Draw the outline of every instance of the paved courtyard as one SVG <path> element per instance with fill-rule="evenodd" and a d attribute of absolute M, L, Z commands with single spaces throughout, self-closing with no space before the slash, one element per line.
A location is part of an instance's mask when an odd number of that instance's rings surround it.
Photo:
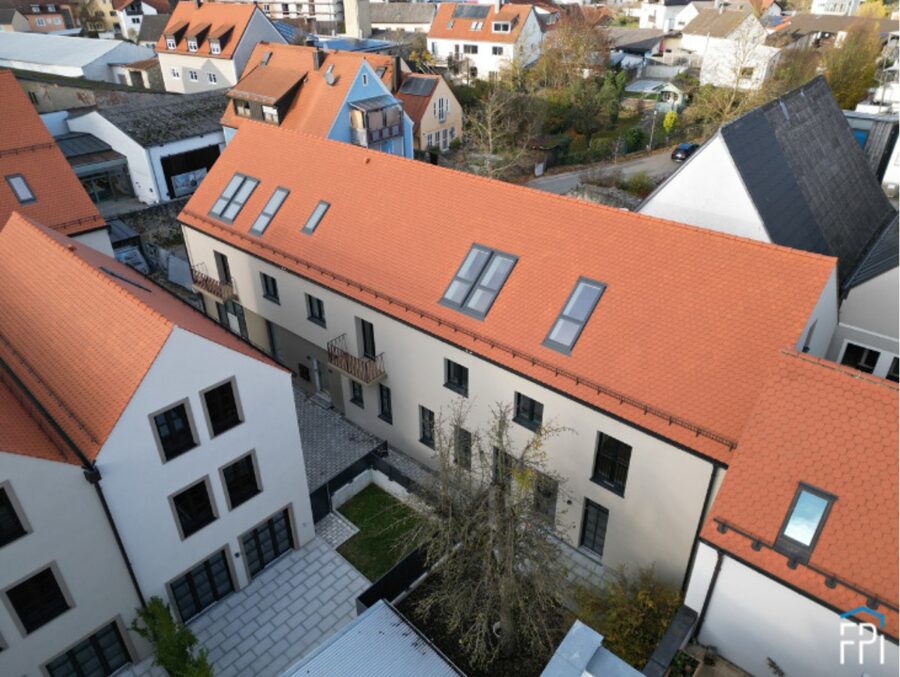
<path fill-rule="evenodd" d="M 247 675 L 266 677 L 279 675 L 356 616 L 355 599 L 368 585 L 368 581 L 329 546 L 322 538 L 317 537 L 299 550 L 290 552 L 267 568 L 247 587 L 227 597 L 189 623 L 200 644 L 206 647 L 217 677 Z M 164 671 L 153 667 L 149 659 L 120 673 L 128 677 L 165 676 Z"/>

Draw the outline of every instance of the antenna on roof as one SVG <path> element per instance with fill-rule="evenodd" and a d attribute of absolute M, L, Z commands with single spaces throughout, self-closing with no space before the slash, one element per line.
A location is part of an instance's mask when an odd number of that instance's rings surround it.
<path fill-rule="evenodd" d="M 326 69 L 324 76 L 325 81 L 329 86 L 333 86 L 336 80 L 333 74 L 333 68 L 335 67 L 331 63 Z"/>
<path fill-rule="evenodd" d="M 265 52 L 261 61 L 262 66 L 263 65 L 267 65 L 272 55 L 272 51 L 268 51 L 266 52 Z"/>

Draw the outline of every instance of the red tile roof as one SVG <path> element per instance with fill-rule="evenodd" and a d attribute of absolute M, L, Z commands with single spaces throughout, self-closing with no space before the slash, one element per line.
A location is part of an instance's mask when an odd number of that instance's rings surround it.
<path fill-rule="evenodd" d="M 427 93 L 422 95 L 406 93 L 402 91 L 402 86 L 395 95 L 402 102 L 403 108 L 414 124 L 413 133 L 417 135 L 420 129 L 420 124 L 423 116 L 429 109 L 437 85 L 442 78 L 440 75 L 416 74 L 409 73 L 404 75 L 403 82 L 412 79 L 428 80 L 430 88 Z"/>
<path fill-rule="evenodd" d="M 64 237 L 15 213 L 0 230 L 0 353 L 0 358 L 61 428 L 89 459 L 94 459 L 175 326 L 270 364 L 275 364 L 219 325 L 128 267 L 87 246 Z"/>
<path fill-rule="evenodd" d="M 4 381 L 5 375 L 0 367 L 0 452 L 13 453 L 43 459 L 74 464 L 78 463 L 76 456 L 55 442 L 47 431 L 45 422 L 33 414 L 33 408 L 28 405 L 20 390 L 13 383 Z"/>
<path fill-rule="evenodd" d="M 782 346 L 795 344 L 835 267 L 835 259 L 664 221 L 429 165 L 248 120 L 234 138 L 180 215 L 183 223 L 246 250 L 486 358 L 728 464 L 732 456 L 727 445 L 711 437 L 737 439 L 764 382 L 766 371 Z M 519 260 L 485 321 L 478 321 L 438 303 L 473 242 L 517 255 Z M 550 328 L 581 275 L 609 285 L 570 356 L 565 356 L 541 345 Z M 234 172 L 244 172 L 261 180 L 232 226 L 221 224 L 206 215 Z M 277 185 L 292 191 L 262 237 L 249 236 L 248 230 Z M 313 237 L 301 236 L 299 229 L 320 199 L 332 204 Z M 669 415 L 683 420 L 688 425 L 670 425 Z M 701 427 L 712 434 L 697 436 L 691 426 Z M 273 160 L 285 157 L 296 158 L 290 163 Z"/>
<path fill-rule="evenodd" d="M 235 47 L 240 41 L 253 15 L 257 8 L 256 4 L 205 2 L 198 7 L 191 0 L 184 0 L 177 4 L 156 44 L 157 53 L 175 53 L 213 58 L 230 59 L 233 55 Z M 221 35 L 230 27 L 234 28 L 222 45 L 220 54 L 211 54 L 209 38 L 213 35 Z M 187 37 L 194 35 L 199 31 L 210 29 L 198 42 L 198 51 L 189 52 L 187 45 Z M 177 30 L 180 34 L 174 50 L 167 49 L 166 36 Z"/>
<path fill-rule="evenodd" d="M 534 11 L 531 5 L 523 4 L 506 4 L 501 6 L 499 12 L 495 10 L 494 5 L 474 5 L 487 9 L 486 18 L 473 19 L 454 17 L 455 10 L 459 7 L 473 7 L 466 3 L 441 3 L 428 32 L 428 39 L 445 39 L 472 42 L 515 43 L 521 33 L 530 13 Z M 494 21 L 509 22 L 513 24 L 509 33 L 494 33 L 491 26 Z M 474 25 L 480 22 L 482 26 L 473 30 Z"/>
<path fill-rule="evenodd" d="M 54 140 L 10 71 L 0 69 L 0 113 L 3 121 L 0 125 L 0 223 L 4 223 L 14 209 L 32 218 L 37 219 L 61 233 L 72 235 L 105 227 L 105 222 L 83 188 Z M 4 177 L 22 174 L 36 199 L 33 203 L 21 204 Z"/>
<path fill-rule="evenodd" d="M 881 601 L 877 611 L 888 614 L 887 631 L 896 638 L 898 633 L 898 390 L 894 383 L 793 352 L 785 352 L 772 364 L 771 375 L 748 419 L 736 453 L 701 534 L 702 538 L 790 585 L 800 589 L 841 612 L 867 604 L 867 596 Z M 785 556 L 771 549 L 786 518 L 800 482 L 836 496 L 808 562 L 822 574 L 802 564 L 790 570 Z M 760 540 L 763 546 L 758 552 L 752 549 L 752 540 L 733 530 L 720 534 L 716 520 L 721 520 Z M 827 588 L 824 573 L 839 579 L 835 588 Z"/>

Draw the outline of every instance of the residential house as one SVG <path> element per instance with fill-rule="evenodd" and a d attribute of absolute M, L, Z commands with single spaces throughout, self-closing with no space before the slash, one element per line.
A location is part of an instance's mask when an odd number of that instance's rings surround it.
<path fill-rule="evenodd" d="M 376 2 L 369 5 L 369 16 L 373 30 L 382 31 L 399 31 L 425 33 L 429 31 L 437 10 L 438 5 L 434 3 L 404 2 Z"/>
<path fill-rule="evenodd" d="M 202 92 L 234 86 L 242 75 L 255 45 L 262 41 L 285 43 L 284 39 L 271 22 L 255 4 L 236 4 L 209 2 L 198 5 L 186 0 L 178 3 L 156 46 L 166 91 L 180 93 Z"/>
<path fill-rule="evenodd" d="M 898 510 L 898 405 L 897 385 L 791 351 L 784 351 L 748 420 L 734 461 L 704 523 L 684 603 L 701 613 L 696 633 L 701 644 L 715 646 L 720 655 L 752 674 L 768 674 L 776 666 L 783 674 L 888 677 L 898 673 Z"/>
<path fill-rule="evenodd" d="M 754 14 L 764 25 L 780 17 L 783 10 L 779 3 L 772 0 L 694 0 L 686 5 L 675 17 L 674 30 L 681 30 L 697 17 L 702 10 L 711 9 L 718 10 L 723 8 L 729 11 L 742 11 Z"/>
<path fill-rule="evenodd" d="M 189 305 L 116 260 L 15 214 L 0 229 L 0 365 L 3 417 L 0 465 L 4 565 L 0 574 L 0 632 L 4 638 L 0 674 L 107 674 L 147 654 L 149 648 L 127 629 L 139 603 L 158 595 L 183 622 L 248 584 L 278 556 L 313 539 L 314 532 L 290 374 Z"/>
<path fill-rule="evenodd" d="M 676 26 L 676 17 L 686 6 L 690 4 L 690 0 L 642 0 L 639 15 L 639 28 L 646 29 L 656 29 L 668 32 L 675 30 Z"/>
<path fill-rule="evenodd" d="M 65 132 L 53 137 L 87 194 L 102 213 L 108 205 L 116 205 L 123 200 L 129 201 L 135 196 L 128 170 L 127 157 L 113 150 L 108 144 L 89 134 L 67 131 L 68 127 L 63 122 Z M 113 223 L 110 223 L 110 239 L 112 240 Z"/>
<path fill-rule="evenodd" d="M 856 140 L 865 153 L 870 168 L 877 178 L 882 184 L 890 183 L 890 176 L 886 177 L 890 162 L 890 158 L 896 145 L 900 124 L 896 115 L 892 114 L 878 114 L 844 110 L 844 115 Z"/>
<path fill-rule="evenodd" d="M 112 251 L 107 224 L 82 187 L 48 130 L 11 73 L 0 69 L 0 110 L 3 114 L 4 125 L 0 125 L 0 191 L 0 222 L 5 223 L 13 211 L 18 211 L 29 218 L 38 219 L 48 227 L 111 255 Z"/>
<path fill-rule="evenodd" d="M 142 203 L 150 205 L 165 202 L 191 194 L 218 158 L 225 141 L 219 118 L 226 104 L 225 92 L 219 91 L 185 95 L 160 94 L 127 96 L 124 103 L 76 111 L 70 114 L 67 121 L 69 131 L 90 134 L 104 142 L 126 159 L 134 194 Z"/>
<path fill-rule="evenodd" d="M 196 284 L 209 315 L 232 327 L 297 374 L 298 383 L 367 431 L 424 464 L 433 465 L 434 420 L 456 402 L 471 402 L 467 431 L 481 430 L 491 421 L 491 404 L 508 402 L 513 411 L 512 444 L 524 444 L 536 427 L 550 420 L 567 431 L 544 444 L 550 469 L 565 479 L 562 488 L 547 478 L 535 500 L 584 557 L 607 566 L 656 564 L 657 574 L 670 583 L 683 583 L 703 514 L 731 459 L 747 414 L 782 346 L 802 347 L 812 325 L 820 327 L 807 345 L 812 354 L 824 355 L 837 317 L 837 278 L 834 258 L 764 244 L 516 186 L 251 120 L 245 121 L 180 215 L 190 263 L 236 283 L 238 294 L 228 292 L 232 313 L 223 315 L 223 294 L 214 286 Z M 470 464 L 466 435 L 460 431 L 459 464 Z"/>
<path fill-rule="evenodd" d="M 812 0 L 809 12 L 815 15 L 827 15 L 850 16 L 855 15 L 861 4 L 861 0 Z"/>
<path fill-rule="evenodd" d="M 524 66 L 531 64 L 539 57 L 543 38 L 543 30 L 532 5 L 509 4 L 501 5 L 499 0 L 493 4 L 481 4 L 445 3 L 440 4 L 428 34 L 428 48 L 439 64 L 446 65 L 453 74 L 467 79 L 478 78 L 486 80 L 497 76 L 504 67 L 514 61 Z"/>
<path fill-rule="evenodd" d="M 138 37 L 144 17 L 153 15 L 168 14 L 170 9 L 168 0 L 113 0 L 113 4 L 117 17 L 117 23 L 119 27 L 119 33 L 123 38 L 137 42 Z"/>
<path fill-rule="evenodd" d="M 663 54 L 664 32 L 656 29 L 610 27 L 605 29 L 610 45 L 610 51 L 609 58 L 611 63 L 627 70 L 632 69 L 637 69 L 648 63 L 652 56 Z"/>
<path fill-rule="evenodd" d="M 746 237 L 837 257 L 841 299 L 840 322 L 833 335 L 826 337 L 830 344 L 826 357 L 835 361 L 855 364 L 879 377 L 887 375 L 898 354 L 897 254 L 891 256 L 892 228 L 896 229 L 897 213 L 884 194 L 846 120 L 822 76 L 813 81 L 725 125 L 642 203 L 639 212 Z"/>
<path fill-rule="evenodd" d="M 64 0 L 62 2 L 42 0 L 0 0 L 0 9 L 15 9 L 27 23 L 27 27 L 18 30 L 37 33 L 79 34 L 81 23 L 79 15 L 79 7 L 77 3 Z"/>
<path fill-rule="evenodd" d="M 140 24 L 140 28 L 135 40 L 139 45 L 152 48 L 155 51 L 156 46 L 171 16 L 168 12 L 161 14 L 148 14 L 143 16 Z"/>
<path fill-rule="evenodd" d="M 332 35 L 343 32 L 343 24 L 345 19 L 343 0 L 319 0 L 312 2 L 292 0 L 288 2 L 262 2 L 258 3 L 259 8 L 272 20 L 286 20 L 291 24 L 309 33 L 328 35 Z M 247 0 L 218 0 L 227 3 L 245 3 Z"/>
<path fill-rule="evenodd" d="M 153 50 L 126 42 L 34 33 L 0 32 L 0 67 L 67 77 L 109 82 L 117 82 L 112 66 L 153 57 Z"/>
<path fill-rule="evenodd" d="M 0 7 L 0 32 L 27 32 L 31 29 L 28 20 L 20 13 L 16 7 Z"/>
<path fill-rule="evenodd" d="M 339 51 L 326 51 L 313 47 L 261 43 L 255 48 L 242 80 L 228 92 L 229 104 L 222 117 L 226 140 L 230 140 L 237 129 L 252 119 L 287 128 L 408 157 L 413 155 L 413 122 L 404 111 L 401 99 L 393 93 L 398 91 L 405 66 L 399 57 Z"/>
<path fill-rule="evenodd" d="M 768 37 L 767 44 L 792 48 L 803 48 L 840 47 L 852 27 L 874 25 L 883 44 L 887 44 L 892 38 L 896 41 L 897 22 L 893 20 L 846 16 L 807 14 L 795 14 L 787 18 L 787 25 Z"/>
<path fill-rule="evenodd" d="M 462 111 L 451 89 L 442 76 L 434 75 L 406 73 L 403 77 L 402 84 L 395 94 L 402 103 L 404 110 L 413 122 L 413 144 L 415 149 L 420 150 L 435 148 L 446 151 L 454 140 L 462 140 L 463 120 Z"/>
<path fill-rule="evenodd" d="M 139 89 L 145 89 L 159 91 L 164 91 L 161 69 L 157 56 L 149 59 L 145 59 L 112 67 L 113 72 L 120 84 Z"/>

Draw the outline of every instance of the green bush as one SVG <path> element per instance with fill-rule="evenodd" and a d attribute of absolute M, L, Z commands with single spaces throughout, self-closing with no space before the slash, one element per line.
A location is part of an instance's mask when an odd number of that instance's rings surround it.
<path fill-rule="evenodd" d="M 642 149 L 646 144 L 646 135 L 643 129 L 639 127 L 634 127 L 627 130 L 625 134 L 626 147 L 628 152 L 633 152 Z"/>
<path fill-rule="evenodd" d="M 131 629 L 150 643 L 153 648 L 154 664 L 162 668 L 172 677 L 213 677 L 213 671 L 208 661 L 206 648 L 200 648 L 195 657 L 192 650 L 198 641 L 190 629 L 175 621 L 168 606 L 159 597 L 153 596 L 145 607 L 138 609 L 136 619 L 132 622 Z"/>
<path fill-rule="evenodd" d="M 579 618 L 604 636 L 604 647 L 608 649 L 638 669 L 642 669 L 660 641 L 681 603 L 680 593 L 657 579 L 654 568 L 650 566 L 628 574 L 622 566 L 612 571 L 606 584 L 602 589 L 580 589 L 577 597 Z"/>
<path fill-rule="evenodd" d="M 543 132 L 546 134 L 556 134 L 565 131 L 568 122 L 570 110 L 572 105 L 571 98 L 564 92 L 551 92 L 545 96 L 544 100 L 546 105 L 543 124 Z"/>
<path fill-rule="evenodd" d="M 630 176 L 620 187 L 630 193 L 639 197 L 645 197 L 651 193 L 655 187 L 655 182 L 648 176 L 646 172 L 640 171 Z"/>
<path fill-rule="evenodd" d="M 600 136 L 595 136 L 591 139 L 590 146 L 591 156 L 593 161 L 602 161 L 610 159 L 613 155 L 614 145 L 610 139 Z"/>
<path fill-rule="evenodd" d="M 452 85 L 451 89 L 462 107 L 467 110 L 472 107 L 478 104 L 486 95 L 490 85 L 487 81 L 479 80 L 474 80 L 469 84 Z"/>
<path fill-rule="evenodd" d="M 568 149 L 567 158 L 568 162 L 575 164 L 584 162 L 587 160 L 588 148 L 588 140 L 584 135 L 576 134 L 573 137 Z"/>

